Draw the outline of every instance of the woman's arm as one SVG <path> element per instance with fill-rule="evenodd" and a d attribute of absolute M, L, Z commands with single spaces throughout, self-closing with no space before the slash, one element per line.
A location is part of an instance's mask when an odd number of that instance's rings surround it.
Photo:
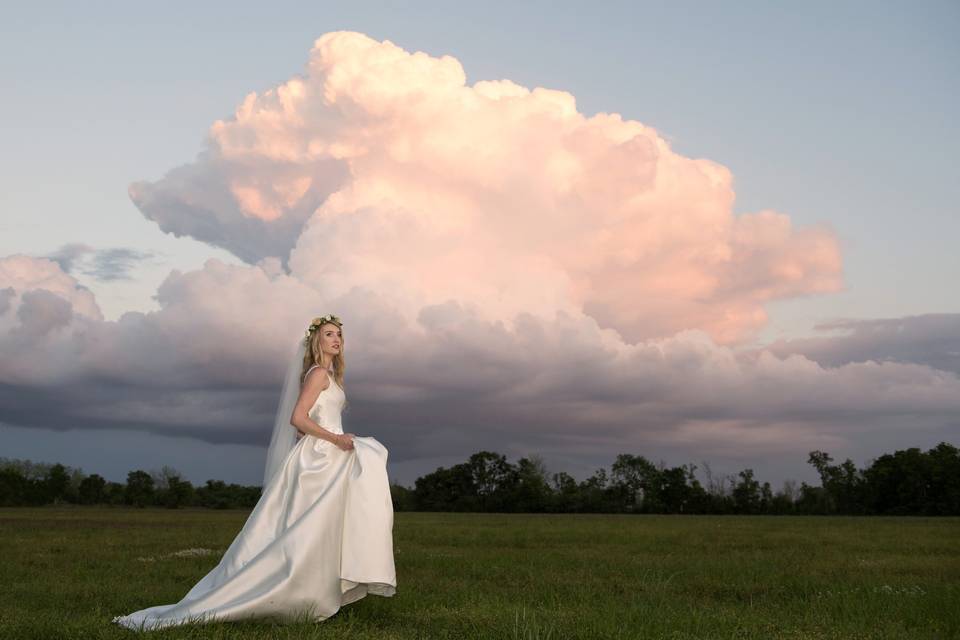
<path fill-rule="evenodd" d="M 317 367 L 307 375 L 302 386 L 300 394 L 291 415 L 290 424 L 295 427 L 301 432 L 336 443 L 341 435 L 324 428 L 310 418 L 308 414 L 320 393 L 332 383 L 327 372 L 321 367 Z"/>

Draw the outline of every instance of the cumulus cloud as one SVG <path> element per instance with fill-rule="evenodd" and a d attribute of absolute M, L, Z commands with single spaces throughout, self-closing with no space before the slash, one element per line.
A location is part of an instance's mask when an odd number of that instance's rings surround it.
<path fill-rule="evenodd" d="M 932 433 L 960 427 L 960 378 L 933 359 L 876 362 L 842 339 L 820 353 L 812 344 L 743 351 L 736 346 L 764 326 L 767 300 L 837 290 L 842 286 L 840 248 L 828 225 L 795 228 L 786 214 L 770 210 L 735 215 L 731 172 L 713 160 L 683 158 L 651 127 L 613 114 L 581 115 L 571 94 L 499 80 L 467 83 L 460 63 L 447 55 L 437 58 L 350 32 L 334 32 L 317 39 L 304 72 L 271 90 L 246 96 L 232 119 L 215 122 L 197 161 L 176 168 L 159 181 L 131 184 L 130 195 L 143 214 L 172 234 L 187 235 L 230 250 L 246 263 L 232 266 L 212 258 L 196 271 L 170 273 L 157 291 L 158 310 L 105 321 L 92 296 L 54 261 L 17 255 L 0 259 L 0 421 L 49 428 L 119 427 L 227 443 L 266 444 L 285 360 L 309 319 L 332 311 L 343 318 L 349 408 L 344 420 L 348 432 L 376 434 L 390 444 L 392 461 L 468 454 L 482 447 L 520 455 L 536 451 L 553 456 L 607 456 L 626 451 L 694 452 L 698 455 L 801 455 L 811 448 L 847 445 L 868 433 L 876 443 L 906 426 Z M 831 349 L 850 356 L 837 362 L 818 357 Z"/>
<path fill-rule="evenodd" d="M 20 254 L 0 258 L 0 288 L 12 289 L 14 293 L 9 296 L 8 310 L 19 306 L 21 292 L 42 289 L 63 298 L 68 302 L 75 313 L 97 320 L 103 320 L 103 315 L 95 300 L 93 293 L 78 283 L 76 279 L 66 273 L 56 261 L 44 258 L 37 258 Z M 0 327 L 7 330 L 11 326 L 6 319 L 10 314 L 4 313 L 0 318 Z"/>
<path fill-rule="evenodd" d="M 158 181 L 132 183 L 129 194 L 142 213 L 166 231 L 220 245 L 250 264 L 269 256 L 279 258 L 298 278 L 316 282 L 333 296 L 355 286 L 396 293 L 394 302 L 411 314 L 422 305 L 456 299 L 473 301 L 492 318 L 509 318 L 518 313 L 586 312 L 630 341 L 668 336 L 685 329 L 701 329 L 725 345 L 750 338 L 767 322 L 763 304 L 777 298 L 839 290 L 842 286 L 840 251 L 835 235 L 826 224 L 796 229 L 785 214 L 769 210 L 733 215 L 732 173 L 714 161 L 677 155 L 653 127 L 614 114 L 581 115 L 571 93 L 538 87 L 531 90 L 507 80 L 467 82 L 461 64 L 449 55 L 437 58 L 351 32 L 333 32 L 316 40 L 304 72 L 266 92 L 248 94 L 231 119 L 218 121 L 209 130 L 207 146 L 194 163 L 180 166 Z"/>

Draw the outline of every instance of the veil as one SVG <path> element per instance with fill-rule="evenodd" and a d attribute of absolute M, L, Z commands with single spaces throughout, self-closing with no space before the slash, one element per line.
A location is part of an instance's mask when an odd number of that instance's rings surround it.
<path fill-rule="evenodd" d="M 263 482 L 264 491 L 270 481 L 283 464 L 296 442 L 297 429 L 289 422 L 300 391 L 300 375 L 305 354 L 305 343 L 302 337 L 298 341 L 296 351 L 289 362 L 282 387 L 271 438 L 266 457 Z"/>

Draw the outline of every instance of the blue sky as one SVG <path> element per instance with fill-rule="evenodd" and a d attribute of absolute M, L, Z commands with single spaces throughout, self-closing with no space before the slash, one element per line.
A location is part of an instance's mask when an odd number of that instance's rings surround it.
<path fill-rule="evenodd" d="M 816 323 L 841 318 L 874 319 L 960 311 L 957 292 L 960 185 L 954 157 L 960 138 L 955 114 L 960 100 L 960 6 L 951 2 L 899 3 L 823 2 L 792 6 L 773 3 L 438 3 L 219 3 L 154 5 L 125 3 L 19 5 L 8 10 L 0 32 L 0 62 L 7 94 L 0 107 L 5 130 L 0 160 L 5 183 L 0 202 L 0 254 L 50 255 L 66 243 L 81 242 L 102 250 L 120 246 L 150 257 L 131 261 L 127 279 L 101 280 L 78 271 L 72 275 L 93 291 L 108 320 L 132 310 L 154 311 L 156 288 L 172 269 L 194 270 L 210 257 L 241 264 L 229 251 L 193 239 L 165 234 L 132 203 L 126 188 L 135 180 L 159 180 L 170 168 L 193 162 L 213 121 L 229 117 L 247 92 L 262 92 L 302 71 L 312 42 L 326 32 L 347 29 L 436 57 L 452 55 L 465 67 L 467 83 L 504 78 L 529 88 L 540 86 L 572 93 L 581 113 L 613 112 L 653 127 L 683 156 L 711 159 L 733 172 L 737 214 L 768 208 L 788 214 L 795 225 L 829 223 L 841 242 L 845 291 L 769 302 L 770 322 L 756 343 L 813 335 Z M 105 459 L 51 448 L 48 432 L 9 427 L 0 431 L 0 455 L 64 461 L 122 479 L 124 453 Z M 241 446 L 250 465 L 217 468 L 215 478 L 254 483 L 259 474 L 257 449 Z M 194 458 L 178 464 L 196 481 L 209 469 L 202 447 Z M 396 469 L 405 482 L 431 467 L 420 461 Z M 580 477 L 595 460 L 568 469 Z M 801 459 L 790 475 L 808 478 Z M 67 440 L 84 437 L 80 431 L 60 433 Z"/>

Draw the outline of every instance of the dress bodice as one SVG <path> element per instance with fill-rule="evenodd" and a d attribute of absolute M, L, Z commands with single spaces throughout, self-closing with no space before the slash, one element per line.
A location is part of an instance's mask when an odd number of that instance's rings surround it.
<path fill-rule="evenodd" d="M 321 391 L 308 413 L 309 417 L 323 428 L 336 433 L 343 433 L 341 413 L 345 403 L 345 392 L 337 383 L 333 375 L 328 373 L 330 382 L 326 389 Z M 314 365 L 311 369 L 318 367 L 320 365 Z"/>

